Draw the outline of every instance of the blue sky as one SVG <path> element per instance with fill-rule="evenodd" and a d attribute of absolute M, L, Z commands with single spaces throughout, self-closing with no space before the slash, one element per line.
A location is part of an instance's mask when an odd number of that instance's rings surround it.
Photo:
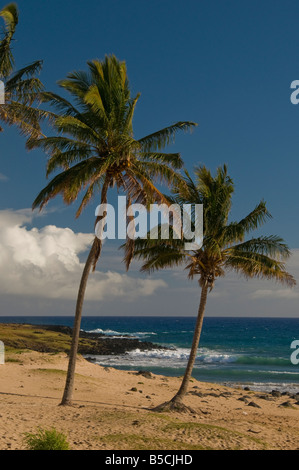
<path fill-rule="evenodd" d="M 84 69 L 86 61 L 114 53 L 118 58 L 126 61 L 133 94 L 141 92 L 135 116 L 134 127 L 136 136 L 140 137 L 180 120 L 191 120 L 200 124 L 192 134 L 180 135 L 168 150 L 180 151 L 189 171 L 197 164 L 204 164 L 215 171 L 216 167 L 226 162 L 236 187 L 232 215 L 236 220 L 248 213 L 261 199 L 265 199 L 273 218 L 262 232 L 281 235 L 295 251 L 299 246 L 298 239 L 299 225 L 298 210 L 299 188 L 299 106 L 290 104 L 291 82 L 299 78 L 299 30 L 298 25 L 299 3 L 289 0 L 238 1 L 168 0 L 88 1 L 74 0 L 39 2 L 35 0 L 19 0 L 20 19 L 14 46 L 16 65 L 20 67 L 37 59 L 44 59 L 44 66 L 41 77 L 47 89 L 58 91 L 56 81 L 75 69 Z M 45 157 L 41 151 L 25 152 L 24 139 L 13 129 L 6 129 L 0 138 L 0 210 L 20 211 L 29 208 L 38 192 L 45 184 Z M 34 226 L 40 231 L 47 225 L 70 229 L 77 233 L 90 233 L 93 229 L 95 204 L 90 206 L 78 221 L 74 219 L 75 207 L 65 208 L 59 198 L 49 204 L 45 216 L 32 219 L 26 214 L 28 231 Z M 296 314 L 296 296 L 292 301 L 284 297 L 282 304 L 274 311 L 275 316 L 285 308 L 289 317 Z M 160 292 L 147 298 L 143 305 L 149 315 L 154 297 L 157 304 L 164 305 L 165 292 L 162 287 Z M 237 303 L 229 303 L 224 314 L 239 315 L 241 298 Z M 271 314 L 271 297 L 268 306 L 260 305 L 261 313 Z M 158 274 L 158 278 L 169 284 L 172 274 Z M 188 301 L 190 315 L 198 299 Z M 12 305 L 11 294 L 5 294 L 7 308 Z M 250 315 L 256 313 L 256 304 L 245 311 Z M 217 314 L 217 302 L 215 298 L 211 314 Z M 51 311 L 49 306 L 41 308 L 39 313 Z M 119 303 L 119 298 L 113 307 L 116 315 Z M 191 290 L 191 284 L 179 284 Z M 174 312 L 180 315 L 181 304 Z M 91 305 L 90 312 L 97 313 Z"/>

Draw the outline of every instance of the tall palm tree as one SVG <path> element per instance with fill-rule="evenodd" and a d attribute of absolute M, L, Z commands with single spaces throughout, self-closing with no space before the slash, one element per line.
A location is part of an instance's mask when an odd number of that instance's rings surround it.
<path fill-rule="evenodd" d="M 95 60 L 88 62 L 88 71 L 76 71 L 68 74 L 67 78 L 59 82 L 60 87 L 71 95 L 73 103 L 58 95 L 50 92 L 41 93 L 41 100 L 55 106 L 57 110 L 53 125 L 58 135 L 36 139 L 28 139 L 28 149 L 39 147 L 50 153 L 47 168 L 47 176 L 58 169 L 62 169 L 39 194 L 33 203 L 33 207 L 42 209 L 49 200 L 61 193 L 66 204 L 71 204 L 77 199 L 82 189 L 86 190 L 76 214 L 78 216 L 95 195 L 100 194 L 99 202 L 106 205 L 109 188 L 115 187 L 127 195 L 128 203 L 140 203 L 147 206 L 154 201 L 168 201 L 156 187 L 152 181 L 174 183 L 179 180 L 178 171 L 183 165 L 179 153 L 166 153 L 160 152 L 175 135 L 176 131 L 192 129 L 195 124 L 191 122 L 179 122 L 140 139 L 134 139 L 132 121 L 139 94 L 135 98 L 131 97 L 125 62 L 118 61 L 115 56 L 106 56 L 103 61 Z M 66 405 L 71 403 L 83 303 L 89 272 L 94 269 L 101 254 L 102 241 L 95 237 L 83 271 L 78 294 L 72 342 L 65 390 L 61 404 Z M 132 255 L 132 243 L 128 242 L 126 260 L 128 265 Z M 98 216 L 96 223 L 102 218 Z"/>
<path fill-rule="evenodd" d="M 200 301 L 192 345 L 186 370 L 179 390 L 171 400 L 158 406 L 155 410 L 185 410 L 189 408 L 183 404 L 183 399 L 187 392 L 189 383 L 197 353 L 208 294 L 213 289 L 216 278 L 224 276 L 225 272 L 231 270 L 248 278 L 258 278 L 274 280 L 289 286 L 295 285 L 295 280 L 286 270 L 284 262 L 290 255 L 289 249 L 282 239 L 276 236 L 262 236 L 245 240 L 246 235 L 261 226 L 270 216 L 265 204 L 262 200 L 252 212 L 239 222 L 228 222 L 234 185 L 227 173 L 227 169 L 224 164 L 223 168 L 218 168 L 216 177 L 213 178 L 209 170 L 203 166 L 195 169 L 195 178 L 194 182 L 186 171 L 184 184 L 176 187 L 172 201 L 180 205 L 187 204 L 203 204 L 203 218 L 204 226 L 202 247 L 189 252 L 184 250 L 184 240 L 171 239 L 167 240 L 151 240 L 149 236 L 145 239 L 137 239 L 135 243 L 134 257 L 144 262 L 141 271 L 150 272 L 161 269 L 184 265 L 190 279 L 197 277 L 201 291 Z"/>
<path fill-rule="evenodd" d="M 0 121 L 5 124 L 10 125 L 17 125 L 22 134 L 35 137 L 41 135 L 40 121 L 46 117 L 50 117 L 50 113 L 32 106 L 43 88 L 42 82 L 36 76 L 40 71 L 42 67 L 42 61 L 36 61 L 16 71 L 14 69 L 15 63 L 12 50 L 12 45 L 14 40 L 14 36 L 19 18 L 18 9 L 16 3 L 10 3 L 0 11 L 0 15 L 4 21 L 4 27 L 3 36 L 0 42 L 0 80 L 4 82 L 5 86 L 5 103 L 0 105 Z M 4 130 L 0 125 L 0 132 Z"/>

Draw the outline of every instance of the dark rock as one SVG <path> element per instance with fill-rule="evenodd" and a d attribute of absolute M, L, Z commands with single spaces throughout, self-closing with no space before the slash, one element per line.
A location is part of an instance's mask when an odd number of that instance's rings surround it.
<path fill-rule="evenodd" d="M 250 391 L 250 388 L 248 387 L 244 387 L 244 391 Z"/>
<path fill-rule="evenodd" d="M 249 403 L 247 399 L 245 397 L 242 397 L 238 398 L 238 401 L 243 401 L 245 403 Z"/>
<path fill-rule="evenodd" d="M 257 408 L 261 408 L 261 406 L 260 406 L 254 402 L 249 402 L 247 406 L 249 406 Z"/>
<path fill-rule="evenodd" d="M 136 349 L 145 350 L 151 350 L 156 349 L 167 350 L 171 349 L 160 345 L 130 337 L 112 338 L 101 333 L 89 333 L 84 331 L 80 331 L 80 340 L 88 340 L 87 342 L 81 341 L 79 345 L 78 352 L 83 355 L 119 355 Z M 42 325 L 38 328 L 56 332 L 59 332 L 72 337 L 73 329 L 69 327 L 60 325 Z M 44 350 L 43 352 L 52 352 L 50 351 Z"/>
<path fill-rule="evenodd" d="M 205 396 L 202 392 L 190 391 L 191 392 L 187 392 L 190 394 L 198 397 L 201 398 Z"/>
<path fill-rule="evenodd" d="M 259 395 L 258 398 L 268 401 L 273 401 L 275 400 L 268 395 Z"/>
<path fill-rule="evenodd" d="M 152 377 L 152 375 L 150 371 L 140 371 L 135 375 L 140 375 L 146 378 L 151 379 Z"/>
<path fill-rule="evenodd" d="M 96 362 L 96 358 L 90 357 L 86 357 L 86 359 L 87 361 L 95 363 Z"/>
<path fill-rule="evenodd" d="M 281 407 L 288 408 L 292 408 L 292 405 L 290 401 L 287 401 L 283 403 L 279 406 Z"/>
<path fill-rule="evenodd" d="M 72 336 L 72 331 L 74 330 L 70 327 L 61 325 L 43 325 L 39 326 L 38 324 L 39 328 L 41 328 L 47 330 L 56 332 L 68 335 L 68 336 Z"/>
<path fill-rule="evenodd" d="M 271 395 L 276 398 L 280 398 L 282 396 L 281 392 L 280 392 L 277 390 L 272 390 Z"/>

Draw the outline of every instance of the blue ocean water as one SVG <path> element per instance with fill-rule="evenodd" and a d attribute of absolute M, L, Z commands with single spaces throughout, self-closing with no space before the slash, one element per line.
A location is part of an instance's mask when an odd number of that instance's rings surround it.
<path fill-rule="evenodd" d="M 193 373 L 194 378 L 202 381 L 219 383 L 248 385 L 257 390 L 270 390 L 274 388 L 299 391 L 299 365 L 292 365 L 290 358 L 293 351 L 290 346 L 294 340 L 299 340 L 299 319 L 279 318 L 223 318 L 207 317 L 204 321 L 200 345 Z M 126 335 L 166 346 L 171 349 L 165 351 L 157 349 L 146 351 L 136 350 L 120 356 L 97 356 L 96 361 L 101 365 L 114 367 L 127 370 L 149 370 L 154 373 L 172 376 L 182 376 L 188 359 L 196 319 L 192 317 L 83 317 L 81 326 L 84 331 L 103 333 L 112 337 L 120 338 Z M 42 324 L 73 325 L 73 317 L 0 317 L 0 322 Z"/>

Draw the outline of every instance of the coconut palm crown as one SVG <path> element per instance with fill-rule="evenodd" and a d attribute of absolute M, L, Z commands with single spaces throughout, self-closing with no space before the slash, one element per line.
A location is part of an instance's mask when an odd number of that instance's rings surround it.
<path fill-rule="evenodd" d="M 5 84 L 5 103 L 0 105 L 0 121 L 4 124 L 17 126 L 22 134 L 29 136 L 38 137 L 41 133 L 40 121 L 50 116 L 50 114 L 33 106 L 33 104 L 38 97 L 39 92 L 43 89 L 43 84 L 37 76 L 42 67 L 42 61 L 38 60 L 16 71 L 15 70 L 15 63 L 12 48 L 15 33 L 19 19 L 18 9 L 16 3 L 10 3 L 0 11 L 0 16 L 4 21 L 4 25 L 2 37 L 0 41 L 0 80 Z M 0 125 L 0 132 L 4 130 Z"/>
<path fill-rule="evenodd" d="M 70 95 L 71 101 L 51 92 L 41 92 L 40 100 L 53 106 L 55 110 L 51 124 L 56 132 L 54 136 L 28 139 L 27 148 L 40 148 L 49 154 L 47 166 L 47 175 L 57 173 L 35 199 L 33 207 L 42 209 L 48 201 L 58 195 L 62 196 L 65 203 L 70 204 L 74 202 L 82 195 L 76 215 L 78 217 L 89 202 L 98 197 L 98 203 L 107 204 L 109 189 L 113 187 L 127 195 L 128 205 L 135 203 L 144 204 L 147 208 L 152 202 L 159 201 L 169 202 L 156 186 L 157 183 L 176 184 L 180 178 L 178 172 L 183 164 L 180 153 L 163 153 L 163 148 L 172 141 L 177 132 L 190 130 L 197 124 L 187 121 L 179 122 L 139 139 L 135 138 L 133 132 L 133 121 L 134 113 L 140 94 L 132 99 L 131 95 L 125 62 L 120 61 L 114 56 L 106 56 L 103 61 L 95 60 L 88 62 L 88 71 L 75 71 L 59 82 L 61 89 Z M 102 241 L 95 237 L 82 277 L 78 295 L 74 333 L 74 343 L 72 347 L 71 358 L 73 365 L 67 379 L 67 392 L 64 396 L 63 404 L 70 404 L 75 359 L 81 318 L 82 306 L 87 279 L 91 268 L 95 269 L 102 247 Z M 133 245 L 129 239 L 127 246 L 127 264 L 130 263 Z"/>
<path fill-rule="evenodd" d="M 183 381 L 179 391 L 171 401 L 158 406 L 157 411 L 171 408 L 180 409 L 186 408 L 181 399 L 185 396 L 195 360 L 201 332 L 208 292 L 213 289 L 216 279 L 225 275 L 226 271 L 233 271 L 247 278 L 257 278 L 273 280 L 291 287 L 295 285 L 296 281 L 286 270 L 285 262 L 290 255 L 290 250 L 283 240 L 277 236 L 262 236 L 246 239 L 246 236 L 264 224 L 271 216 L 262 200 L 248 215 L 238 222 L 229 222 L 234 186 L 232 179 L 227 175 L 227 166 L 219 167 L 215 178 L 205 166 L 195 168 L 195 176 L 194 181 L 186 170 L 184 182 L 176 187 L 171 202 L 179 204 L 203 204 L 203 243 L 201 247 L 193 251 L 185 251 L 185 239 L 178 240 L 171 236 L 169 240 L 157 239 L 137 239 L 135 243 L 134 258 L 144 261 L 141 270 L 145 272 L 151 272 L 165 268 L 172 268 L 180 265 L 184 265 L 190 279 L 197 278 L 201 289 L 201 297 L 196 326 L 189 360 Z"/>

